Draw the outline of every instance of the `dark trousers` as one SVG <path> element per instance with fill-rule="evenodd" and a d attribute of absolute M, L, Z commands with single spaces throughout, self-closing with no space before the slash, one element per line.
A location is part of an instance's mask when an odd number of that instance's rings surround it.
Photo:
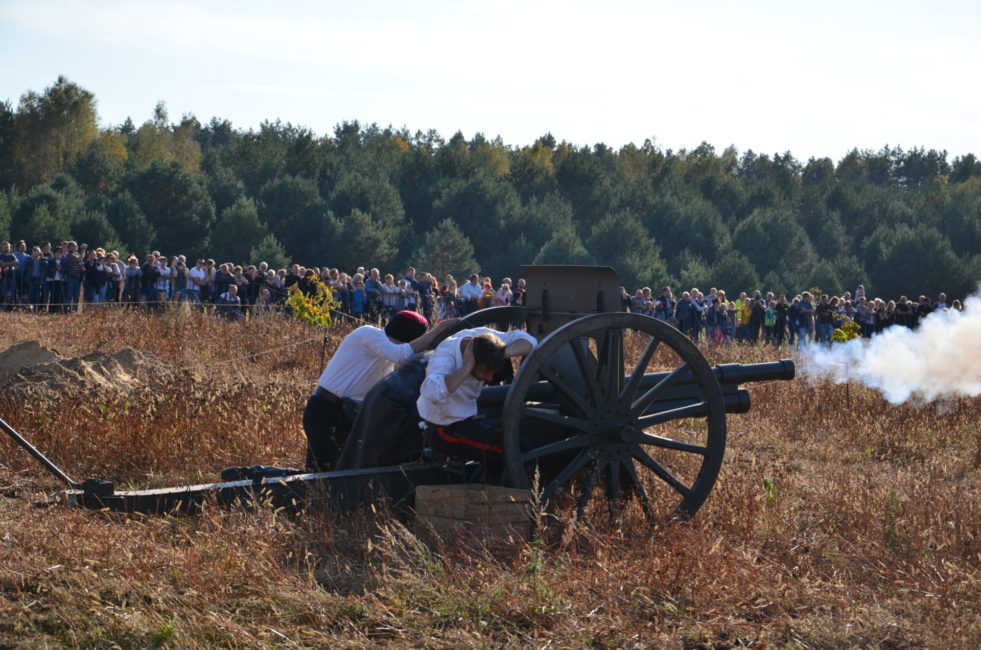
<path fill-rule="evenodd" d="M 303 413 L 303 426 L 307 439 L 306 470 L 312 472 L 332 471 L 349 434 L 351 426 L 348 418 L 344 412 L 341 400 L 325 394 L 315 394 L 309 398 Z"/>
<path fill-rule="evenodd" d="M 469 418 L 447 425 L 438 425 L 427 422 L 427 427 L 425 432 L 426 446 L 443 455 L 481 462 L 492 472 L 501 472 L 503 451 L 499 419 Z"/>

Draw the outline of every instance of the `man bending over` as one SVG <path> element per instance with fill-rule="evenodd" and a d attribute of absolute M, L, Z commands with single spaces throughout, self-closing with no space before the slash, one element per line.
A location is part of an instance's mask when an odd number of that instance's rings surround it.
<path fill-rule="evenodd" d="M 502 369 L 510 357 L 525 356 L 531 352 L 536 342 L 535 338 L 524 331 L 499 332 L 485 327 L 461 331 L 439 345 L 429 362 L 417 404 L 419 412 L 426 425 L 426 444 L 441 454 L 481 461 L 492 467 L 499 467 L 502 453 L 501 433 L 498 420 L 477 418 L 477 400 L 483 385 Z"/>

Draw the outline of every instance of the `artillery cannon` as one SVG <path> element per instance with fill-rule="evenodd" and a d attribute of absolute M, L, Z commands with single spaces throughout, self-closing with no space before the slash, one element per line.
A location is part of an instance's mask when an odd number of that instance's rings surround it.
<path fill-rule="evenodd" d="M 492 308 L 473 312 L 443 338 L 470 327 L 497 325 L 500 330 L 521 322 L 540 342 L 521 363 L 511 383 L 483 388 L 478 404 L 481 415 L 500 418 L 504 452 L 504 482 L 515 487 L 531 488 L 537 476 L 542 502 L 570 500 L 581 517 L 599 485 L 612 505 L 620 503 L 625 496 L 635 496 L 648 515 L 694 514 L 712 491 L 722 464 L 726 441 L 726 413 L 747 413 L 751 396 L 739 383 L 793 379 L 795 370 L 792 360 L 755 364 L 726 364 L 712 368 L 693 342 L 671 325 L 646 316 L 620 312 L 618 278 L 610 267 L 525 266 L 528 289 L 525 306 Z M 153 490 L 117 491 L 111 483 L 92 479 L 77 484 L 0 419 L 0 425 L 69 486 L 64 499 L 71 505 L 89 508 L 146 512 L 194 512 L 209 494 L 220 504 L 257 500 L 292 510 L 323 500 L 337 507 L 353 507 L 383 495 L 396 505 L 412 505 L 414 486 L 469 482 L 478 476 L 471 463 L 420 460 L 393 466 L 304 474 L 265 475 L 215 483 Z"/>

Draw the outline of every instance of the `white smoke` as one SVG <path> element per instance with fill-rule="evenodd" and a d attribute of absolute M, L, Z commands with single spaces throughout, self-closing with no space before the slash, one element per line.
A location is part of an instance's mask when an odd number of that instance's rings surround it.
<path fill-rule="evenodd" d="M 957 397 L 976 397 L 981 395 L 981 292 L 966 299 L 963 312 L 953 310 L 933 312 L 921 321 L 917 331 L 896 325 L 869 339 L 856 339 L 843 343 L 834 343 L 831 348 L 815 346 L 805 352 L 800 364 L 802 378 L 829 379 L 839 384 L 854 380 L 881 392 L 887 401 L 895 405 L 912 400 L 925 403 Z"/>

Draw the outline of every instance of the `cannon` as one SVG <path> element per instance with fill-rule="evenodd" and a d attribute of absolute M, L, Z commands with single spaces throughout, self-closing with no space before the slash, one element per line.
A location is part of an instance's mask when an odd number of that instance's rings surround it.
<path fill-rule="evenodd" d="M 793 379 L 795 370 L 792 360 L 753 364 L 727 364 L 711 367 L 696 345 L 672 325 L 649 317 L 620 311 L 619 283 L 613 268 L 576 266 L 524 266 L 528 287 L 525 306 L 489 308 L 468 315 L 444 339 L 465 328 L 523 326 L 540 341 L 506 384 L 484 387 L 478 402 L 481 416 L 500 418 L 504 453 L 504 483 L 513 487 L 536 488 L 543 505 L 569 504 L 581 518 L 598 491 L 612 507 L 635 497 L 649 518 L 694 514 L 707 499 L 719 475 L 726 444 L 726 413 L 747 413 L 752 400 L 743 383 Z M 423 458 L 397 465 L 318 473 L 260 472 L 213 483 L 152 490 L 116 490 L 113 483 L 91 479 L 76 483 L 1 419 L 0 426 L 68 486 L 62 498 L 68 504 L 87 508 L 160 513 L 195 512 L 208 497 L 221 504 L 262 502 L 292 511 L 325 502 L 336 508 L 354 508 L 380 497 L 397 506 L 412 506 L 414 486 L 473 482 L 483 476 L 472 463 Z"/>

